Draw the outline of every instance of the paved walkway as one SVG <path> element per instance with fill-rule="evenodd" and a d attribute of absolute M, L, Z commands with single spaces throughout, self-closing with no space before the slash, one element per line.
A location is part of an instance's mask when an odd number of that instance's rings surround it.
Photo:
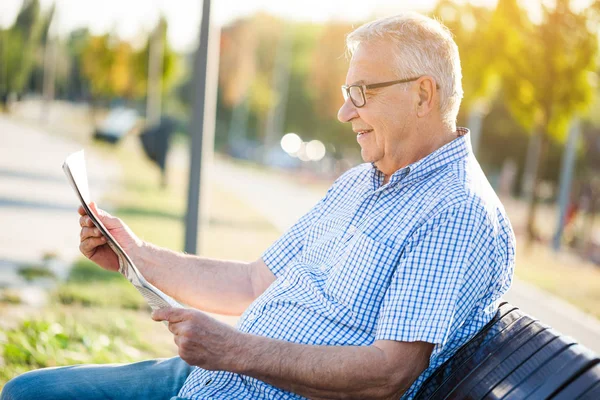
<path fill-rule="evenodd" d="M 54 254 L 59 261 L 52 264 L 58 273 L 64 273 L 73 260 L 78 256 L 79 229 L 77 212 L 78 202 L 62 171 L 62 163 L 67 155 L 82 148 L 80 144 L 56 136 L 50 135 L 0 114 L 0 286 L 17 286 L 25 284 L 15 271 L 24 264 L 39 264 L 44 255 Z M 101 160 L 91 152 L 86 151 L 87 166 L 91 193 L 94 198 L 99 198 L 110 183 L 115 182 L 118 175 L 118 168 Z"/>

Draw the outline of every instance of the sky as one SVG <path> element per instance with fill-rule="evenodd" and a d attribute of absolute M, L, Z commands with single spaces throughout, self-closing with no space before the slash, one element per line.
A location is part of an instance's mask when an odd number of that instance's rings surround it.
<path fill-rule="evenodd" d="M 202 0 L 40 0 L 43 8 L 47 9 L 55 2 L 57 7 L 56 28 L 59 35 L 64 36 L 74 29 L 87 26 L 95 35 L 111 31 L 126 40 L 142 43 L 148 33 L 156 23 L 161 12 L 165 15 L 169 24 L 168 40 L 176 51 L 187 52 L 195 49 L 201 15 Z M 321 22 L 332 20 L 362 21 L 396 13 L 407 9 L 426 11 L 432 8 L 438 0 L 287 0 L 212 0 L 211 7 L 212 20 L 218 25 L 224 25 L 239 17 L 262 11 L 295 20 Z M 0 28 L 11 25 L 22 3 L 22 0 L 0 0 Z M 522 0 L 523 5 L 527 7 L 534 18 L 540 2 L 548 2 L 553 0 Z M 493 7 L 497 0 L 470 0 L 471 3 Z M 573 0 L 576 6 L 583 4 L 590 0 Z M 456 0 L 463 3 L 468 0 Z"/>

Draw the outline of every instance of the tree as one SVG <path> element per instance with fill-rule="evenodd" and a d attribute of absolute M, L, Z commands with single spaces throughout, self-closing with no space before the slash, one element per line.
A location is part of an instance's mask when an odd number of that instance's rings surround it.
<path fill-rule="evenodd" d="M 492 99 L 499 89 L 497 67 L 497 59 L 500 55 L 495 51 L 490 22 L 493 11 L 486 7 L 475 6 L 469 3 L 459 4 L 450 0 L 441 0 L 433 11 L 433 15 L 441 20 L 451 31 L 457 44 L 461 61 L 462 75 L 462 83 L 464 95 L 461 103 L 460 116 L 466 116 L 468 120 L 467 126 L 471 129 L 471 138 L 474 152 L 479 153 L 479 144 L 481 140 L 483 119 L 489 111 Z"/>
<path fill-rule="evenodd" d="M 92 36 L 87 43 L 82 53 L 82 72 L 89 84 L 91 94 L 94 99 L 107 98 L 117 95 L 113 82 L 113 67 L 117 58 L 110 34 L 109 33 L 99 36 Z"/>
<path fill-rule="evenodd" d="M 310 74 L 308 78 L 308 84 L 313 101 L 313 113 L 318 125 L 314 128 L 319 134 L 320 140 L 334 144 L 339 151 L 357 151 L 356 140 L 349 127 L 337 121 L 337 113 L 343 102 L 341 87 L 345 82 L 349 62 L 345 49 L 345 36 L 353 30 L 354 25 L 350 23 L 333 22 L 328 24 L 322 29 L 317 37 L 310 67 Z"/>
<path fill-rule="evenodd" d="M 462 82 L 464 93 L 460 108 L 469 112 L 481 99 L 489 100 L 498 88 L 498 75 L 496 65 L 496 59 L 502 56 L 496 51 L 495 44 L 491 40 L 492 33 L 489 27 L 493 12 L 489 8 L 474 5 L 469 3 L 459 4 L 450 0 L 441 0 L 433 10 L 432 16 L 440 19 L 443 24 L 449 28 L 458 47 L 461 61 L 462 75 Z"/>
<path fill-rule="evenodd" d="M 139 51 L 133 53 L 131 59 L 131 93 L 134 97 L 143 98 L 146 94 L 148 83 L 148 73 L 151 38 L 149 37 L 144 47 Z M 178 76 L 179 68 L 179 58 L 169 44 L 167 38 L 168 25 L 165 18 L 161 16 L 161 21 L 159 25 L 162 29 L 162 43 L 164 44 L 162 66 L 162 91 L 163 95 L 171 90 Z"/>
<path fill-rule="evenodd" d="M 257 46 L 257 37 L 256 33 L 253 29 L 252 19 L 241 19 L 223 29 L 221 35 L 219 77 L 219 81 L 222 92 L 224 104 L 231 108 L 239 104 L 245 97 L 256 74 L 256 61 L 255 54 Z"/>
<path fill-rule="evenodd" d="M 497 33 L 494 38 L 495 47 L 502 57 L 498 59 L 504 95 L 510 110 L 515 119 L 527 130 L 533 133 L 539 142 L 541 150 L 536 161 L 533 175 L 533 194 L 529 200 L 527 224 L 528 241 L 538 236 L 535 224 L 535 216 L 537 201 L 537 189 L 544 171 L 547 150 L 550 139 L 565 141 L 569 121 L 590 102 L 592 95 L 590 79 L 590 72 L 595 70 L 597 47 L 597 39 L 594 33 L 589 30 L 585 14 L 576 14 L 570 8 L 569 0 L 557 0 L 554 9 L 542 5 L 543 17 L 539 24 L 532 23 L 515 0 L 499 0 L 498 4 L 491 23 Z"/>
<path fill-rule="evenodd" d="M 0 56 L 0 97 L 4 98 L 10 93 L 23 93 L 27 88 L 36 60 L 36 56 L 45 40 L 54 11 L 54 6 L 44 15 L 40 9 L 39 0 L 25 0 L 18 13 L 14 24 L 8 29 L 0 32 L 1 51 Z"/>
<path fill-rule="evenodd" d="M 262 141 L 266 127 L 267 115 L 275 100 L 276 93 L 272 85 L 272 77 L 275 61 L 275 50 L 278 45 L 283 28 L 283 23 L 280 19 L 263 13 L 259 13 L 249 18 L 236 21 L 223 29 L 221 36 L 221 48 L 219 72 L 220 94 L 223 105 L 229 110 L 239 106 L 248 107 L 250 114 L 249 118 L 257 124 L 253 133 Z"/>

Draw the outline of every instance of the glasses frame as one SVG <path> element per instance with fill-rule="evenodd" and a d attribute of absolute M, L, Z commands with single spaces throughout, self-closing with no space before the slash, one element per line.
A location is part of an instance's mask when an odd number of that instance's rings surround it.
<path fill-rule="evenodd" d="M 411 78 L 384 82 L 366 85 L 364 84 L 342 85 L 341 87 L 343 96 L 346 102 L 349 97 L 355 107 L 358 108 L 364 107 L 366 104 L 366 100 L 365 91 L 368 89 L 374 89 L 386 87 L 398 84 L 411 82 L 415 81 L 419 79 L 424 76 L 420 76 Z M 350 94 L 351 87 L 356 87 L 360 88 L 360 92 L 362 101 L 362 104 L 357 104 Z"/>

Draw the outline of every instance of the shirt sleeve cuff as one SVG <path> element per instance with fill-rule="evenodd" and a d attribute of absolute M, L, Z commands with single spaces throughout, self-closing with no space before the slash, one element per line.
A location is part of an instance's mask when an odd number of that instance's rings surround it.
<path fill-rule="evenodd" d="M 281 262 L 280 258 L 278 256 L 279 252 L 274 248 L 276 246 L 272 246 L 266 250 L 262 255 L 262 260 L 276 277 L 278 277 L 283 273 L 285 268 L 285 264 Z"/>
<path fill-rule="evenodd" d="M 446 342 L 449 336 L 449 327 L 434 320 L 428 321 L 423 321 L 396 319 L 391 319 L 379 324 L 376 331 L 375 340 L 389 340 L 409 342 L 422 341 L 443 346 Z"/>

